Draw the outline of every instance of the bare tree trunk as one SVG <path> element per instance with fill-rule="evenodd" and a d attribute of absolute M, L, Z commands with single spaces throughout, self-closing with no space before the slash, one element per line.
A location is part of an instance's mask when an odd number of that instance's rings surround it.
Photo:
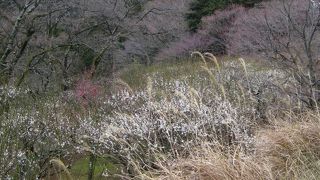
<path fill-rule="evenodd" d="M 13 75 L 13 71 L 15 66 L 18 62 L 20 58 L 21 58 L 25 51 L 25 49 L 26 49 L 29 42 L 32 37 L 32 36 L 35 32 L 34 30 L 30 29 L 29 28 L 27 35 L 27 36 L 23 43 L 22 44 L 22 45 L 18 53 L 15 58 L 12 62 L 12 63 L 9 67 L 8 73 L 10 77 L 11 76 Z"/>
<path fill-rule="evenodd" d="M 12 51 L 14 47 L 14 40 L 18 33 L 19 27 L 20 29 L 21 22 L 26 15 L 29 14 L 34 11 L 39 4 L 40 2 L 40 0 L 36 0 L 35 2 L 31 1 L 29 2 L 27 1 L 23 8 L 21 10 L 19 15 L 16 20 L 12 30 L 10 34 L 9 39 L 4 52 L 0 60 L 0 65 L 2 68 L 6 68 L 7 66 L 5 61 Z"/>
<path fill-rule="evenodd" d="M 14 39 L 16 36 L 18 32 L 19 27 L 22 20 L 25 15 L 28 8 L 28 6 L 25 6 L 20 13 L 20 14 L 17 18 L 12 31 L 9 38 L 5 51 L 0 60 L 0 65 L 3 66 L 4 66 L 6 58 L 8 57 L 11 52 L 13 48 Z"/>
<path fill-rule="evenodd" d="M 72 46 L 69 46 L 65 53 L 64 59 L 62 67 L 63 84 L 63 90 L 65 91 L 69 89 L 68 80 L 68 70 L 69 68 L 68 57 L 71 47 Z"/>

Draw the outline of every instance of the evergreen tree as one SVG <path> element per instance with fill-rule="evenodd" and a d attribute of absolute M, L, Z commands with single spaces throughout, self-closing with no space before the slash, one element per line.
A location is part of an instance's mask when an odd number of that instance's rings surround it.
<path fill-rule="evenodd" d="M 222 9 L 229 5 L 234 4 L 241 4 L 247 7 L 250 7 L 254 5 L 254 3 L 260 2 L 262 0 L 196 0 L 190 4 L 190 8 L 191 12 L 187 14 L 186 18 L 188 22 L 189 28 L 191 31 L 195 32 L 197 29 L 201 21 L 201 17 L 209 15 L 213 13 L 214 13 L 214 11 L 218 9 Z"/>

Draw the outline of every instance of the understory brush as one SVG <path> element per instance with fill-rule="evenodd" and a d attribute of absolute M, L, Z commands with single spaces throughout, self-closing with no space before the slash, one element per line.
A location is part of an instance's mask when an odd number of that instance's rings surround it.
<path fill-rule="evenodd" d="M 296 121 L 293 123 L 286 120 L 288 119 L 277 119 L 278 123 L 256 132 L 257 135 L 255 139 L 254 150 L 256 152 L 249 154 L 244 152 L 241 148 L 237 148 L 233 153 L 229 153 L 221 152 L 218 148 L 213 148 L 205 143 L 194 150 L 187 158 L 174 159 L 166 159 L 158 162 L 158 167 L 160 167 L 157 171 L 149 172 L 148 177 L 155 179 L 239 179 L 243 180 L 254 179 L 314 179 L 319 179 L 320 165 L 319 142 L 320 144 L 319 123 L 320 116 L 311 112 L 298 116 L 291 116 L 290 119 Z"/>
<path fill-rule="evenodd" d="M 274 84 L 280 84 L 286 77 L 281 71 L 267 68 L 257 69 L 255 64 L 246 63 L 244 59 L 219 61 L 211 54 L 202 54 L 197 52 L 192 55 L 199 61 L 183 66 L 165 66 L 158 70 L 150 69 L 130 80 L 129 75 L 123 75 L 124 79 L 118 79 L 109 93 L 97 92 L 104 86 L 85 81 L 86 86 L 77 85 L 76 90 L 68 94 L 43 97 L 31 96 L 28 91 L 8 90 L 4 88 L 1 92 L 1 102 L 7 107 L 1 109 L 0 123 L 0 178 L 24 178 L 28 179 L 57 177 L 64 178 L 79 178 L 78 172 L 73 169 L 86 168 L 85 178 L 156 179 L 276 179 L 280 177 L 295 178 L 308 178 L 306 170 L 317 177 L 318 159 L 317 147 L 318 137 L 315 121 L 319 117 L 316 113 L 305 115 L 306 121 L 300 121 L 296 114 L 306 111 L 301 103 L 293 97 L 283 96 L 283 89 Z M 135 83 L 138 79 L 146 81 L 131 89 L 130 84 Z M 85 94 L 93 92 L 94 97 L 90 98 Z M 120 81 L 123 88 L 116 88 Z M 275 124 L 282 121 L 285 125 Z M 193 70 L 186 74 L 187 69 Z M 87 165 L 79 164 L 86 161 Z M 100 166 L 101 162 L 107 162 Z M 126 73 L 133 71 L 129 69 Z"/>

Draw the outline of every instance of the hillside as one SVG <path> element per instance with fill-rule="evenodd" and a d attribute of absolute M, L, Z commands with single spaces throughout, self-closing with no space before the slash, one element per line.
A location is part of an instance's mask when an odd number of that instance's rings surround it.
<path fill-rule="evenodd" d="M 86 1 L 72 0 L 9 0 L 0 2 L 0 179 L 148 179 L 214 179 L 246 180 L 265 179 L 320 179 L 320 122 L 320 55 L 318 50 L 320 37 L 320 2 L 316 0 L 162 0 L 153 1 L 141 0 L 90 0 Z"/>

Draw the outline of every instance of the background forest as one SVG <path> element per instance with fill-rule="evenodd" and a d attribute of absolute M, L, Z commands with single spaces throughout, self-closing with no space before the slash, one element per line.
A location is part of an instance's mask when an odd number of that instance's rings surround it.
<path fill-rule="evenodd" d="M 320 82 L 320 2 L 315 0 L 21 0 L 0 0 L 0 179 L 241 179 L 320 179 L 320 126 L 319 122 Z"/>

